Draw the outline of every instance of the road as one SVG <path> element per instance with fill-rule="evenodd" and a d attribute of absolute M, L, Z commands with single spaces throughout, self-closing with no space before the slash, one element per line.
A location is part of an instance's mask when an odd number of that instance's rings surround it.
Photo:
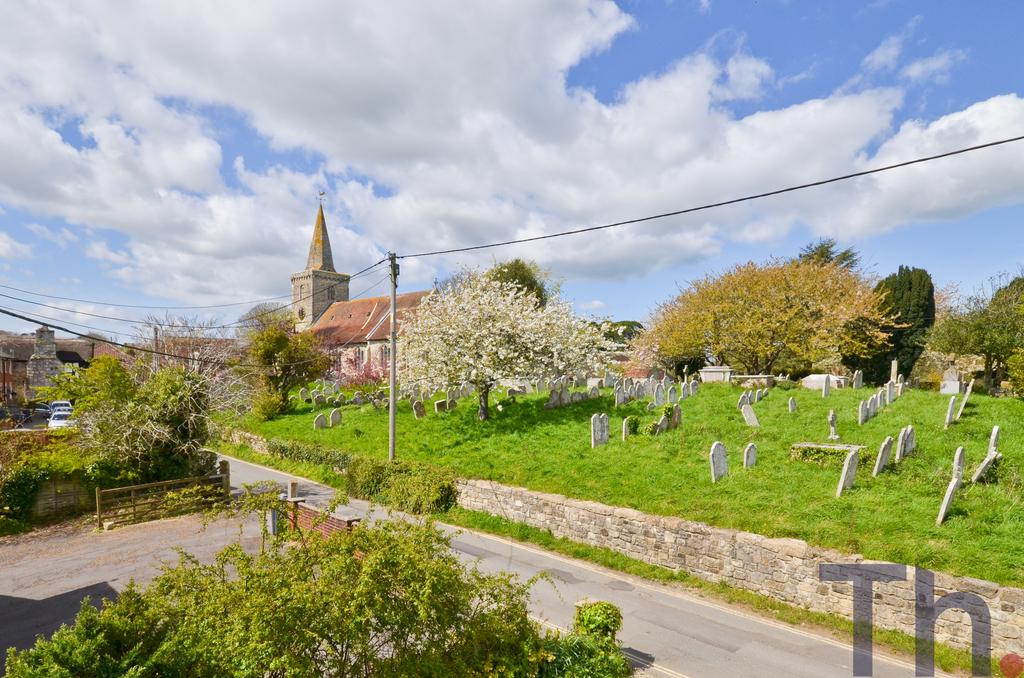
<path fill-rule="evenodd" d="M 551 581 L 538 581 L 532 589 L 531 612 L 540 622 L 562 629 L 570 627 L 576 602 L 584 599 L 606 600 L 620 606 L 625 621 L 619 637 L 634 663 L 643 668 L 642 675 L 696 678 L 731 678 L 742 675 L 783 676 L 798 678 L 844 678 L 852 676 L 852 646 L 827 637 L 756 616 L 739 609 L 702 599 L 678 588 L 660 585 L 494 536 L 440 524 L 440 528 L 453 535 L 453 548 L 462 558 L 488 572 L 507 571 L 526 579 L 545 572 Z M 269 480 L 283 484 L 294 479 L 299 482 L 299 495 L 314 505 L 325 505 L 334 495 L 334 490 L 311 481 L 230 457 L 232 485 Z M 913 664 L 875 652 L 874 675 L 885 678 L 914 676 Z M 386 517 L 385 512 L 357 499 L 336 509 L 336 515 L 376 520 Z"/>

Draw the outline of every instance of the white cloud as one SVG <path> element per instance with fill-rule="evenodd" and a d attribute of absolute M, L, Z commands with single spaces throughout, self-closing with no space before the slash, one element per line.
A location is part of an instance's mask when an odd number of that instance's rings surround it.
<path fill-rule="evenodd" d="M 566 85 L 567 71 L 635 25 L 614 3 L 598 0 L 474 5 L 457 2 L 260 4 L 191 2 L 146 6 L 89 1 L 71 6 L 47 1 L 23 6 L 0 25 L 0 203 L 91 229 L 86 255 L 109 264 L 109 276 L 155 295 L 206 303 L 280 294 L 305 259 L 318 189 L 328 188 L 328 220 L 338 269 L 353 271 L 380 258 L 388 248 L 404 253 L 459 247 L 666 211 L 811 180 L 999 135 L 1024 125 L 1024 106 L 1016 95 L 989 100 L 939 120 L 892 128 L 903 99 L 899 88 L 868 88 L 739 116 L 729 108 L 734 100 L 756 101 L 776 79 L 771 64 L 736 47 L 720 59 L 702 50 L 626 85 L 611 104 Z M 1006 167 L 1023 157 L 1019 148 L 942 164 L 937 181 L 908 187 L 883 176 L 729 208 L 503 250 L 403 262 L 403 289 L 432 280 L 437 266 L 487 262 L 496 256 L 529 256 L 563 276 L 620 279 L 706 258 L 733 241 L 769 241 L 799 224 L 852 238 L 908 223 L 1022 199 Z M 320 153 L 323 165 L 305 172 L 277 166 L 252 170 L 243 158 L 225 158 L 209 107 L 227 107 L 246 119 L 273 148 Z M 895 69 L 913 21 L 896 44 L 865 61 L 865 69 Z M 86 144 L 71 145 L 57 131 L 73 125 Z M 961 190 L 961 200 L 945 192 L 950 184 Z M 106 242 L 126 242 L 115 252 Z"/>
<path fill-rule="evenodd" d="M 698 0 L 698 11 L 702 14 L 707 14 L 711 12 L 712 6 L 711 0 Z"/>
<path fill-rule="evenodd" d="M 606 303 L 600 300 L 592 300 L 578 304 L 578 308 L 585 311 L 596 311 L 604 308 L 608 305 Z"/>
<path fill-rule="evenodd" d="M 8 233 L 0 232 L 0 258 L 12 259 L 27 258 L 32 257 L 32 249 L 30 245 L 16 241 Z"/>
<path fill-rule="evenodd" d="M 921 21 L 921 16 L 916 16 L 907 23 L 901 32 L 887 37 L 870 53 L 862 61 L 863 68 L 869 72 L 878 71 L 890 71 L 895 69 L 907 40 L 911 37 Z"/>
<path fill-rule="evenodd" d="M 925 81 L 932 81 L 940 83 L 948 82 L 950 73 L 953 66 L 967 59 L 967 51 L 960 49 L 950 49 L 938 52 L 932 56 L 916 60 L 903 67 L 900 72 L 901 76 L 910 80 L 918 82 Z"/>
<path fill-rule="evenodd" d="M 34 223 L 29 223 L 25 227 L 38 237 L 47 240 L 56 244 L 62 249 L 66 248 L 68 243 L 78 241 L 78 236 L 68 229 L 64 227 L 59 230 L 50 229 L 40 224 Z"/>

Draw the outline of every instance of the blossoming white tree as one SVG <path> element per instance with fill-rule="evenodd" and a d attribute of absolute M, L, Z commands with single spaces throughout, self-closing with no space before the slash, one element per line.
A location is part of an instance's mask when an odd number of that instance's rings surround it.
<path fill-rule="evenodd" d="M 403 381 L 439 385 L 468 381 L 475 386 L 479 397 L 478 419 L 489 418 L 489 393 L 500 379 L 550 377 L 599 367 L 610 345 L 597 326 L 574 315 L 568 303 L 554 298 L 541 307 L 535 295 L 511 284 L 499 282 L 472 271 L 455 285 L 434 293 L 423 300 L 412 319 L 403 324 L 399 343 L 400 374 Z"/>

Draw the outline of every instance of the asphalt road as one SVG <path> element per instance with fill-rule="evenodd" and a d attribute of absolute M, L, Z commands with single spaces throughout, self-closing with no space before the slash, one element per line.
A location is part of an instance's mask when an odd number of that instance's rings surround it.
<path fill-rule="evenodd" d="M 739 609 L 700 598 L 675 587 L 664 586 L 486 534 L 439 525 L 454 534 L 453 549 L 469 562 L 474 562 L 484 571 L 509 571 L 525 579 L 546 572 L 551 581 L 540 581 L 532 587 L 532 613 L 543 623 L 562 629 L 570 627 L 576 602 L 585 599 L 610 601 L 621 608 L 625 621 L 619 637 L 636 666 L 644 667 L 642 675 L 699 678 L 731 678 L 744 675 L 820 678 L 843 678 L 852 676 L 852 646 L 821 635 L 758 617 Z M 334 489 L 268 468 L 230 458 L 233 486 L 265 480 L 281 483 L 299 480 L 299 495 L 314 505 L 323 505 L 334 497 Z M 915 675 L 912 664 L 875 652 L 873 675 L 886 678 Z M 357 499 L 335 511 L 341 518 L 361 517 L 373 520 L 386 517 L 386 512 Z"/>

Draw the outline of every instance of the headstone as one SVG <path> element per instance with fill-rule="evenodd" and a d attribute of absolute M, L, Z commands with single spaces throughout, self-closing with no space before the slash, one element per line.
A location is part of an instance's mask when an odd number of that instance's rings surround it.
<path fill-rule="evenodd" d="M 757 449 L 755 443 L 748 443 L 745 447 L 743 453 L 743 468 L 750 468 L 754 466 L 757 460 Z"/>
<path fill-rule="evenodd" d="M 680 393 L 677 402 L 681 402 L 687 399 L 689 395 L 689 389 L 687 384 L 683 383 L 679 389 Z"/>
<path fill-rule="evenodd" d="M 623 419 L 622 430 L 622 440 L 625 441 L 629 436 L 629 418 L 627 417 Z"/>
<path fill-rule="evenodd" d="M 741 409 L 744 404 L 748 404 L 747 401 L 747 393 L 745 392 L 739 396 L 737 403 L 737 409 Z"/>
<path fill-rule="evenodd" d="M 456 409 L 457 405 L 457 400 L 453 399 L 449 399 L 447 403 L 447 409 L 450 411 Z"/>
<path fill-rule="evenodd" d="M 865 424 L 868 418 L 868 411 L 866 402 L 863 400 L 861 400 L 858 406 L 858 425 L 862 425 Z"/>
<path fill-rule="evenodd" d="M 326 403 L 326 399 L 324 395 L 320 393 L 316 393 L 318 394 L 314 398 L 314 405 L 318 407 L 323 407 Z"/>
<path fill-rule="evenodd" d="M 862 370 L 857 369 L 854 373 L 853 378 L 853 388 L 858 388 L 858 389 L 863 387 L 863 374 Z"/>
<path fill-rule="evenodd" d="M 797 411 L 797 405 L 796 401 L 794 397 L 790 397 L 788 401 L 788 412 L 793 413 Z"/>
<path fill-rule="evenodd" d="M 947 409 L 944 425 L 944 429 L 948 429 L 953 422 L 954 412 L 956 404 L 956 397 L 954 394 L 950 399 Z"/>
<path fill-rule="evenodd" d="M 570 403 L 576 403 L 581 402 L 587 398 L 586 394 L 582 392 L 572 392 L 570 395 Z"/>
<path fill-rule="evenodd" d="M 899 433 L 897 437 L 895 449 L 895 460 L 897 463 L 903 460 L 908 455 L 907 444 L 909 433 L 908 428 L 904 427 Z"/>
<path fill-rule="evenodd" d="M 877 394 L 870 397 L 867 402 L 867 419 L 871 419 L 876 415 L 877 411 Z"/>
<path fill-rule="evenodd" d="M 887 436 L 881 445 L 878 454 L 876 458 L 872 476 L 877 477 L 886 467 L 889 463 L 893 445 L 893 440 L 891 436 Z"/>
<path fill-rule="evenodd" d="M 668 390 L 667 394 L 667 398 L 668 402 L 673 403 L 677 402 L 678 398 L 678 392 L 676 386 L 672 385 Z"/>
<path fill-rule="evenodd" d="M 913 425 L 909 425 L 906 427 L 907 433 L 907 439 L 905 445 L 905 449 L 904 456 L 908 456 L 914 453 L 916 449 L 916 433 Z"/>
<path fill-rule="evenodd" d="M 971 480 L 972 483 L 977 483 L 982 481 L 991 469 L 1003 456 L 998 453 L 987 455 L 972 475 Z"/>
<path fill-rule="evenodd" d="M 658 434 L 663 433 L 669 429 L 669 419 L 666 415 L 662 415 L 657 424 L 657 430 Z"/>
<path fill-rule="evenodd" d="M 299 392 L 299 398 L 304 402 L 308 402 L 310 399 L 308 388 L 302 387 Z"/>
<path fill-rule="evenodd" d="M 991 455 L 998 453 L 998 446 L 1000 431 L 1000 427 L 997 425 L 991 430 L 987 454 Z"/>
<path fill-rule="evenodd" d="M 414 400 L 412 404 L 413 413 L 416 420 L 422 419 L 425 415 L 425 407 L 422 401 L 418 400 Z"/>
<path fill-rule="evenodd" d="M 330 411 L 329 420 L 329 426 L 332 427 L 336 426 L 340 424 L 342 419 L 342 414 L 340 409 L 334 409 Z"/>
<path fill-rule="evenodd" d="M 878 395 L 878 400 L 880 408 L 884 408 L 890 404 L 887 397 L 887 390 L 884 388 L 879 390 Z"/>
<path fill-rule="evenodd" d="M 570 403 L 571 399 L 569 389 L 566 381 L 562 381 L 561 388 L 559 394 L 559 401 L 560 405 L 566 405 Z"/>
<path fill-rule="evenodd" d="M 595 399 L 601 396 L 598 387 L 594 386 L 589 389 L 588 396 L 591 399 Z"/>
<path fill-rule="evenodd" d="M 826 375 L 822 388 L 822 397 L 828 397 L 830 393 L 830 389 L 831 379 L 830 375 Z"/>
<path fill-rule="evenodd" d="M 682 412 L 681 408 L 678 404 L 674 404 L 673 411 L 671 421 L 671 428 L 676 428 L 681 425 Z"/>
<path fill-rule="evenodd" d="M 838 440 L 839 438 L 837 431 L 837 418 L 834 410 L 830 410 L 828 415 L 829 435 L 829 440 Z"/>
<path fill-rule="evenodd" d="M 896 384 L 896 392 L 895 394 L 897 398 L 902 397 L 904 392 L 905 386 L 905 382 L 901 381 Z"/>
<path fill-rule="evenodd" d="M 943 523 L 951 507 L 952 502 L 955 495 L 962 483 L 964 470 L 964 451 L 962 447 L 958 447 L 954 457 L 953 471 L 952 477 L 948 485 L 942 501 L 936 521 L 937 526 Z"/>
<path fill-rule="evenodd" d="M 974 379 L 972 379 L 968 384 L 963 396 L 960 406 L 956 414 L 955 419 L 957 421 L 959 421 L 963 413 L 973 389 Z"/>
<path fill-rule="evenodd" d="M 657 406 L 663 406 L 666 401 L 666 394 L 665 389 L 663 385 L 659 383 L 656 386 L 654 392 L 654 404 Z"/>
<path fill-rule="evenodd" d="M 888 403 L 894 402 L 896 398 L 896 385 L 894 381 L 889 381 L 886 386 L 887 392 L 886 399 Z"/>
<path fill-rule="evenodd" d="M 624 405 L 626 400 L 625 392 L 620 383 L 615 388 L 613 392 L 614 398 L 614 405 L 617 407 Z"/>
<path fill-rule="evenodd" d="M 690 382 L 689 391 L 689 396 L 693 396 L 697 394 L 699 387 L 699 382 L 695 380 Z"/>
<path fill-rule="evenodd" d="M 366 400 L 362 392 L 357 392 L 353 397 L 352 404 L 359 405 L 363 405 L 366 401 Z"/>
<path fill-rule="evenodd" d="M 759 422 L 753 408 L 748 404 L 744 404 L 741 409 L 742 414 L 745 421 L 748 426 L 757 427 L 759 426 Z"/>
<path fill-rule="evenodd" d="M 836 493 L 836 498 L 841 497 L 844 491 L 848 490 L 853 487 L 859 460 L 859 454 L 857 450 L 849 452 L 844 461 L 840 478 Z"/>
<path fill-rule="evenodd" d="M 313 426 L 314 429 L 322 429 L 326 428 L 326 419 L 322 413 L 318 413 L 314 419 Z"/>
<path fill-rule="evenodd" d="M 446 412 L 448 409 L 448 405 L 449 401 L 445 399 L 441 399 L 434 402 L 434 409 L 436 413 Z"/>
<path fill-rule="evenodd" d="M 959 377 L 959 372 L 955 366 L 950 366 L 943 374 L 940 389 L 940 394 L 959 394 L 962 389 L 962 383 Z"/>
<path fill-rule="evenodd" d="M 606 386 L 604 378 L 587 378 L 586 383 L 588 390 L 594 388 L 600 389 Z"/>
<path fill-rule="evenodd" d="M 712 444 L 709 456 L 712 483 L 716 482 L 728 473 L 728 465 L 724 443 L 717 441 Z"/>
<path fill-rule="evenodd" d="M 343 393 L 339 392 L 336 399 L 340 406 L 346 404 L 347 398 L 347 396 Z"/>
<path fill-rule="evenodd" d="M 898 360 L 893 359 L 891 363 L 890 378 L 890 383 L 894 383 L 897 381 L 899 372 L 898 371 Z"/>
<path fill-rule="evenodd" d="M 609 442 L 608 418 L 607 414 L 599 414 L 595 413 L 591 418 L 591 443 L 592 449 Z"/>

